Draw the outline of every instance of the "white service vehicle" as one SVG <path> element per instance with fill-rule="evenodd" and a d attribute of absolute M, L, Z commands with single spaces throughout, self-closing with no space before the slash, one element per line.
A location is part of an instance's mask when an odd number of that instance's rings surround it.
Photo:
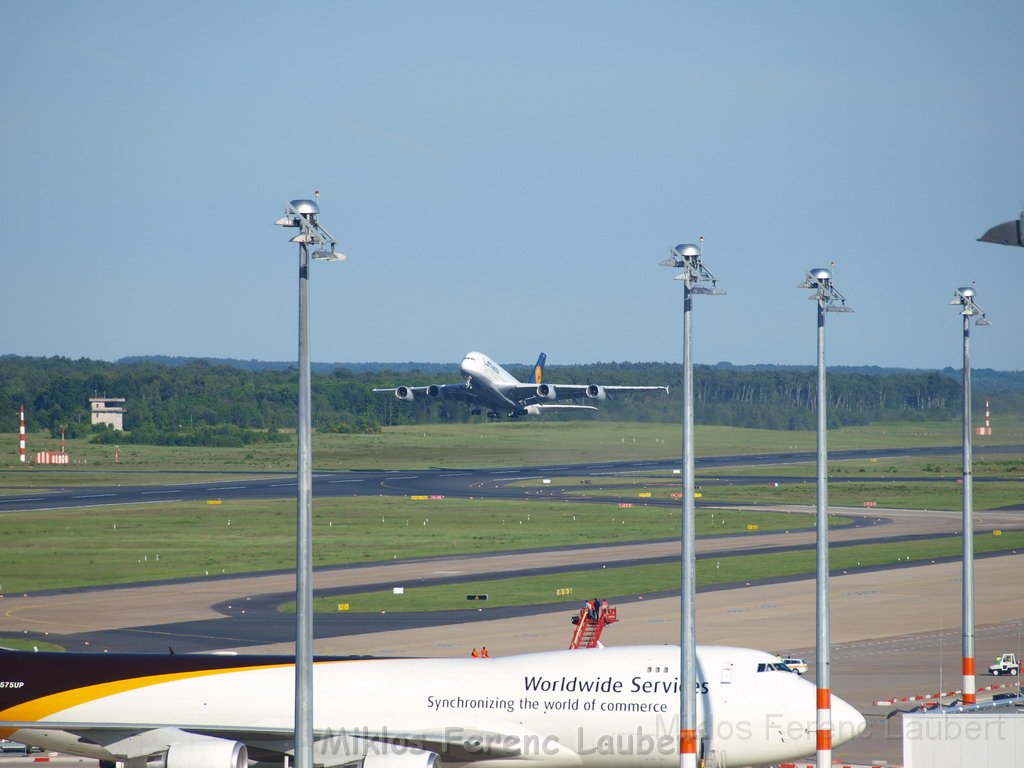
<path fill-rule="evenodd" d="M 1020 666 L 1015 653 L 1005 653 L 996 659 L 996 663 L 989 666 L 989 673 L 996 676 L 1004 674 L 1015 675 L 1019 673 Z"/>
<path fill-rule="evenodd" d="M 802 658 L 792 657 L 782 657 L 780 660 L 789 670 L 801 675 L 805 674 L 808 670 L 808 666 Z"/>

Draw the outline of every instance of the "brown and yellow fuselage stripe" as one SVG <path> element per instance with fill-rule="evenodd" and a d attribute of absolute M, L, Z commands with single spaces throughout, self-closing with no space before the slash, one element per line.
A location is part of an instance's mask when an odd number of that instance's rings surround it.
<path fill-rule="evenodd" d="M 295 661 L 289 656 L 238 656 L 122 654 L 41 653 L 1 652 L 0 657 L 0 679 L 19 686 L 0 688 L 0 721 L 36 721 L 78 705 L 123 692 L 174 681 L 233 672 L 291 666 Z M 335 657 L 318 659 L 317 662 L 351 661 L 367 657 Z M 14 729 L 0 729 L 0 737 L 10 736 Z"/>

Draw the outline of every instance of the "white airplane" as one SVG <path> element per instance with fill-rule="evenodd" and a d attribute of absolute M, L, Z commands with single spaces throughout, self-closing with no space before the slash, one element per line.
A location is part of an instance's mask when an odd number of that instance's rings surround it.
<path fill-rule="evenodd" d="M 547 652 L 488 659 L 383 659 L 360 657 L 315 660 L 313 691 L 314 765 L 324 768 L 440 768 L 441 763 L 478 768 L 673 768 L 679 765 L 679 647 L 666 645 Z M 0 735 L 26 744 L 133 768 L 280 768 L 294 752 L 294 667 L 290 656 L 62 654 L 0 651 Z M 816 752 L 816 686 L 787 670 L 778 657 L 752 649 L 700 645 L 697 650 L 699 754 L 719 768 L 793 760 Z M 865 719 L 846 702 L 831 697 L 833 746 L 849 741 L 865 729 Z"/>
<path fill-rule="evenodd" d="M 668 391 L 668 386 L 616 386 L 589 384 L 556 385 L 542 382 L 546 355 L 542 352 L 535 364 L 531 382 L 522 383 L 486 355 L 479 352 L 470 352 L 461 360 L 460 371 L 466 383 L 374 389 L 377 393 L 392 393 L 400 400 L 413 401 L 417 395 L 433 399 L 446 398 L 464 401 L 476 406 L 471 412 L 478 416 L 486 406 L 490 418 L 498 418 L 503 411 L 510 419 L 526 415 L 537 415 L 544 410 L 597 410 L 595 406 L 587 405 L 554 403 L 558 400 L 588 398 L 602 402 L 612 393 L 651 391 Z"/>

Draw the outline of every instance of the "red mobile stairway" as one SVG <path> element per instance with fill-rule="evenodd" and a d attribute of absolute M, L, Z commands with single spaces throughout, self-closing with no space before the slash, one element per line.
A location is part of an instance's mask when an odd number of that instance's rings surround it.
<path fill-rule="evenodd" d="M 591 648 L 598 647 L 601 634 L 606 626 L 617 621 L 617 609 L 609 606 L 606 600 L 595 599 L 586 603 L 578 615 L 572 617 L 572 623 L 576 626 L 568 649 Z"/>

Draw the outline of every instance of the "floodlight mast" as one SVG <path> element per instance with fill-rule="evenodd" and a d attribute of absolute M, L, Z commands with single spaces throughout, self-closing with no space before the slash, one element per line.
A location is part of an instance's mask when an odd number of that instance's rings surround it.
<path fill-rule="evenodd" d="M 682 440 L 683 465 L 680 620 L 680 768 L 697 768 L 697 727 L 695 603 L 695 516 L 694 503 L 695 483 L 694 470 L 695 464 L 693 430 L 693 423 L 692 294 L 721 295 L 725 292 L 716 289 L 716 279 L 704 266 L 701 259 L 703 238 L 699 238 L 702 245 L 680 244 L 671 249 L 670 257 L 659 264 L 682 270 L 674 279 L 682 282 L 684 287 L 683 333 L 684 337 Z"/>
<path fill-rule="evenodd" d="M 976 325 L 983 326 L 990 325 L 985 314 L 974 300 L 975 290 L 973 286 L 957 288 L 950 304 L 960 306 L 963 319 L 963 422 L 962 445 L 962 491 L 963 507 L 962 530 L 962 679 L 963 704 L 976 704 L 975 651 L 973 533 L 973 490 L 970 357 L 970 319 L 979 314 Z"/>
<path fill-rule="evenodd" d="M 808 271 L 805 281 L 796 287 L 814 290 L 810 298 L 817 302 L 817 489 L 816 512 L 816 710 L 816 763 L 819 768 L 830 768 L 832 764 L 831 747 L 832 740 L 830 678 L 830 629 L 828 523 L 827 469 L 827 439 L 825 357 L 825 312 L 853 312 L 846 304 L 845 297 L 834 287 L 831 270 L 824 268 L 815 268 Z"/>
<path fill-rule="evenodd" d="M 329 246 L 313 252 L 313 258 L 337 261 L 347 259 L 335 250 L 336 242 L 333 236 L 318 223 L 319 207 L 315 200 L 302 199 L 289 202 L 284 216 L 274 224 L 301 230 L 290 242 L 299 243 L 299 292 L 298 365 L 299 369 L 297 443 L 296 606 L 295 689 L 295 727 L 294 768 L 313 768 L 313 675 L 312 632 L 312 515 L 311 398 L 309 338 L 309 245 Z"/>

